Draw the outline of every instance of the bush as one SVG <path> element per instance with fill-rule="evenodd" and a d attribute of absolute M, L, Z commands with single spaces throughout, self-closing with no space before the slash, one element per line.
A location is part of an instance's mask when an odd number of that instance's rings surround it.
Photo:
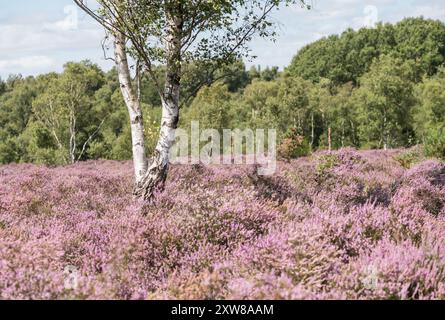
<path fill-rule="evenodd" d="M 431 129 L 428 134 L 425 140 L 424 149 L 425 147 L 425 154 L 430 157 L 435 157 L 443 159 L 445 159 L 445 127 L 440 127 L 442 128 Z"/>
<path fill-rule="evenodd" d="M 405 150 L 394 156 L 394 159 L 403 167 L 407 169 L 411 168 L 414 165 L 424 160 L 425 160 L 424 152 L 424 147 L 419 145 L 406 150 Z"/>
<path fill-rule="evenodd" d="M 282 158 L 288 160 L 309 155 L 310 153 L 310 145 L 306 138 L 302 135 L 300 135 L 296 129 L 292 129 L 289 134 L 287 134 L 278 147 L 278 155 Z"/>

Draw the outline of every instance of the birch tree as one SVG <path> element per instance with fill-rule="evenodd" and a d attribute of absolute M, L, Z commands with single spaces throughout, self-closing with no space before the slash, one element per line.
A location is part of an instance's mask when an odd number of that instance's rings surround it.
<path fill-rule="evenodd" d="M 55 143 L 64 164 L 73 163 L 80 160 L 84 155 L 89 144 L 99 131 L 105 119 L 95 124 L 91 116 L 91 98 L 92 92 L 100 86 L 102 81 L 102 76 L 97 68 L 88 62 L 80 63 L 67 63 L 64 67 L 64 72 L 59 76 L 53 75 L 46 84 L 46 89 L 32 102 L 32 109 L 34 117 L 47 129 Z"/>
<path fill-rule="evenodd" d="M 275 36 L 276 32 L 270 16 L 273 11 L 279 8 L 280 4 L 289 5 L 297 3 L 307 7 L 302 0 L 97 0 L 101 8 L 95 10 L 83 0 L 73 0 L 77 5 L 102 25 L 114 41 L 114 58 L 119 75 L 121 90 L 130 116 L 135 180 L 134 195 L 148 200 L 152 198 L 155 189 L 161 188 L 167 176 L 169 161 L 169 152 L 172 145 L 179 118 L 181 80 L 183 76 L 184 66 L 191 62 L 203 64 L 206 71 L 215 71 L 220 67 L 250 54 L 247 44 L 255 36 L 270 38 Z M 158 141 L 153 156 L 148 161 L 145 149 L 143 117 L 135 86 L 130 71 L 128 56 L 139 62 L 144 72 L 148 74 L 155 85 L 162 103 L 162 117 Z M 153 69 L 158 65 L 165 65 L 165 74 L 160 78 Z M 197 92 L 206 82 L 198 82 L 192 92 Z"/>
<path fill-rule="evenodd" d="M 384 149 L 410 145 L 413 136 L 412 119 L 412 109 L 415 104 L 416 100 L 413 89 L 413 81 L 415 77 L 416 63 L 411 60 L 403 60 L 386 55 L 382 55 L 380 58 L 375 60 L 372 65 L 369 72 L 360 78 L 360 87 L 355 93 L 355 97 L 359 108 L 360 134 L 365 147 L 380 148 Z"/>

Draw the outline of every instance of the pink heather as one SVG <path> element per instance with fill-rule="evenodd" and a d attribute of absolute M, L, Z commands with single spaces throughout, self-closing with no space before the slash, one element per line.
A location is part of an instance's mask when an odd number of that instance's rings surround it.
<path fill-rule="evenodd" d="M 257 176 L 255 168 L 248 166 L 173 166 L 164 193 L 158 194 L 154 204 L 134 203 L 131 197 L 132 169 L 130 162 L 99 161 L 80 163 L 65 167 L 49 168 L 32 165 L 8 165 L 0 167 L 0 299 L 445 299 L 445 164 L 430 159 L 406 171 L 393 158 L 397 151 L 359 151 L 344 149 L 331 154 L 320 152 L 310 157 L 279 164 L 276 175 L 268 177 Z M 76 287 L 66 287 L 66 266 L 77 269 Z"/>

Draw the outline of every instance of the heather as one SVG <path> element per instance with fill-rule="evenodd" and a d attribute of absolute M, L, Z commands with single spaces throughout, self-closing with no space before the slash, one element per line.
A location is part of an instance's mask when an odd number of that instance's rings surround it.
<path fill-rule="evenodd" d="M 353 149 L 342 149 L 334 152 L 317 152 L 310 157 L 278 163 L 277 172 L 271 176 L 259 176 L 255 166 L 239 165 L 173 165 L 163 193 L 157 194 L 155 201 L 149 204 L 133 200 L 129 192 L 132 182 L 132 166 L 130 162 L 106 161 L 89 161 L 62 167 L 49 167 L 25 164 L 0 166 L 0 299 L 17 299 L 445 299 L 445 164 L 435 159 L 420 160 L 407 166 L 397 160 L 407 151 L 400 150 L 378 151 L 357 151 Z M 76 282 L 74 286 L 67 285 L 67 268 L 76 270 Z"/>

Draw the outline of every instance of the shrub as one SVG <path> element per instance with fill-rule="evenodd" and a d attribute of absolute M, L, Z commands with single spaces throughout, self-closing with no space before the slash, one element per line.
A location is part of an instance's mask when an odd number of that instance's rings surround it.
<path fill-rule="evenodd" d="M 425 159 L 423 146 L 418 145 L 409 149 L 405 150 L 394 156 L 394 159 L 403 167 L 407 169 L 411 168 L 414 165 L 420 162 Z"/>
<path fill-rule="evenodd" d="M 286 135 L 284 139 L 281 142 L 278 148 L 278 155 L 282 158 L 288 160 L 309 155 L 310 153 L 310 146 L 308 140 L 303 136 L 298 134 L 296 129 L 292 129 L 290 133 Z"/>
<path fill-rule="evenodd" d="M 424 146 L 425 150 L 425 154 L 430 157 L 435 157 L 440 158 L 445 160 L 445 127 L 440 127 L 442 128 L 432 129 L 430 130 L 428 135 L 426 136 Z"/>
<path fill-rule="evenodd" d="M 0 166 L 0 299 L 334 299 L 445 299 L 445 164 L 436 160 L 427 160 L 406 169 L 393 159 L 400 151 L 356 151 L 351 148 L 329 153 L 319 152 L 312 157 L 278 163 L 277 173 L 269 177 L 255 176 L 255 166 L 173 166 L 164 190 L 150 206 L 131 199 L 132 167 L 130 162 L 92 161 L 54 168 L 25 164 Z M 67 270 L 75 272 L 75 285 L 67 284 Z M 319 173 L 324 175 L 322 184 Z"/>

